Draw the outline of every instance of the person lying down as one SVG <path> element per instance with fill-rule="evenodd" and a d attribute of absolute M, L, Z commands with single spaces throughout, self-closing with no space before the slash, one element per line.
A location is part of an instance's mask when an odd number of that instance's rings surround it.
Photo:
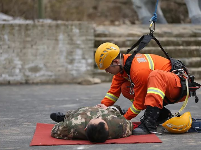
<path fill-rule="evenodd" d="M 91 142 L 96 143 L 100 143 L 104 142 L 108 139 L 114 139 L 126 137 L 132 135 L 133 125 L 131 121 L 124 118 L 123 113 L 120 107 L 116 105 L 107 107 L 103 104 L 99 104 L 93 107 L 85 107 L 79 108 L 76 110 L 68 111 L 64 116 L 64 114 L 60 112 L 50 114 L 50 118 L 54 121 L 59 123 L 55 124 L 51 132 L 51 136 L 55 138 L 62 139 L 71 140 L 75 139 L 84 140 L 88 140 Z"/>

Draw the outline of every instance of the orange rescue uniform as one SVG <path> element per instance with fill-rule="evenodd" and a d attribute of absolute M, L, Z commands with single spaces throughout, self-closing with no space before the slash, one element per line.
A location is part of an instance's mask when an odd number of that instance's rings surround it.
<path fill-rule="evenodd" d="M 171 64 L 169 60 L 163 57 L 157 55 L 151 54 L 137 54 L 133 60 L 130 71 L 130 78 L 134 84 L 134 95 L 130 95 L 130 81 L 128 76 L 126 72 L 124 71 L 113 76 L 111 86 L 109 90 L 104 98 L 100 103 L 107 105 L 105 106 L 110 106 L 114 104 L 118 99 L 121 93 L 125 97 L 129 99 L 132 103 L 131 107 L 129 108 L 124 117 L 129 120 L 137 116 L 140 112 L 142 110 L 146 109 L 146 106 L 158 107 L 162 110 L 164 101 L 168 105 L 168 101 L 164 100 L 165 96 L 172 102 L 180 96 L 181 87 L 180 78 L 175 74 L 170 72 L 171 68 Z M 123 54 L 123 63 L 125 64 L 126 60 L 130 54 Z M 185 97 L 180 100 L 180 101 L 184 101 Z"/>

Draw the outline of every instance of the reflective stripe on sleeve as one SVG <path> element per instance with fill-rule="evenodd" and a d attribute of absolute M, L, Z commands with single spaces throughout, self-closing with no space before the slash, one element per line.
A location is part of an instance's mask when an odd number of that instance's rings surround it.
<path fill-rule="evenodd" d="M 151 87 L 149 89 L 148 87 L 147 93 L 151 93 L 156 94 L 160 96 L 162 97 L 160 98 L 164 99 L 165 95 L 164 92 L 157 88 Z"/>
<path fill-rule="evenodd" d="M 115 102 L 118 100 L 118 99 L 119 98 L 114 95 L 110 93 L 107 93 L 105 97 Z"/>
<path fill-rule="evenodd" d="M 146 57 L 149 63 L 149 68 L 152 70 L 154 70 L 154 63 L 150 55 L 148 54 L 144 54 Z"/>
<path fill-rule="evenodd" d="M 142 111 L 140 110 L 138 110 L 138 109 L 134 107 L 134 106 L 133 104 L 130 108 L 130 109 L 134 114 L 138 114 Z"/>
<path fill-rule="evenodd" d="M 130 99 L 130 100 L 133 104 L 134 99 Z"/>

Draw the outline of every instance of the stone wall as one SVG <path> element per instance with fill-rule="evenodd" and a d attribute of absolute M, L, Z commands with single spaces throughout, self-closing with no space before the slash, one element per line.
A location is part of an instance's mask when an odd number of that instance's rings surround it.
<path fill-rule="evenodd" d="M 93 54 L 94 48 L 94 30 L 93 25 L 85 22 L 55 22 L 51 23 L 40 23 L 34 24 L 30 23 L 26 24 L 0 24 L 0 84 L 8 84 L 31 83 L 75 83 L 84 78 L 92 76 L 93 69 L 94 65 L 94 58 Z"/>

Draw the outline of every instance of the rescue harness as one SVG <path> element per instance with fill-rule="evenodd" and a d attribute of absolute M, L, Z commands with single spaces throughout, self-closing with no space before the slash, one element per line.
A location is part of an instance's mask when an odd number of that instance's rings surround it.
<path fill-rule="evenodd" d="M 181 87 L 182 89 L 180 94 L 178 98 L 172 102 L 166 97 L 165 98 L 169 105 L 170 104 L 178 102 L 182 97 L 186 96 L 186 98 L 181 108 L 176 115 L 179 115 L 182 110 L 186 107 L 188 101 L 188 97 L 191 96 L 195 97 L 195 102 L 196 104 L 199 100 L 196 94 L 196 90 L 200 88 L 201 86 L 200 84 L 195 82 L 194 80 L 194 76 L 189 74 L 189 73 L 185 65 L 180 61 L 170 57 L 166 51 L 163 48 L 160 43 L 157 39 L 153 34 L 155 30 L 155 23 L 156 22 L 152 21 L 149 28 L 150 29 L 150 33 L 146 35 L 143 35 L 132 47 L 128 49 L 126 54 L 127 54 L 131 51 L 137 46 L 139 47 L 127 58 L 127 59 L 124 66 L 124 70 L 125 70 L 131 82 L 131 87 L 130 91 L 134 91 L 133 90 L 134 85 L 130 78 L 130 70 L 132 62 L 136 54 L 145 47 L 146 47 L 149 42 L 153 39 L 157 44 L 163 52 L 167 58 L 168 59 L 170 60 L 172 68 L 171 68 L 170 72 L 172 72 L 176 74 L 180 77 Z M 168 105 L 166 104 L 165 104 L 163 105 Z M 153 25 L 153 30 L 152 28 Z"/>

